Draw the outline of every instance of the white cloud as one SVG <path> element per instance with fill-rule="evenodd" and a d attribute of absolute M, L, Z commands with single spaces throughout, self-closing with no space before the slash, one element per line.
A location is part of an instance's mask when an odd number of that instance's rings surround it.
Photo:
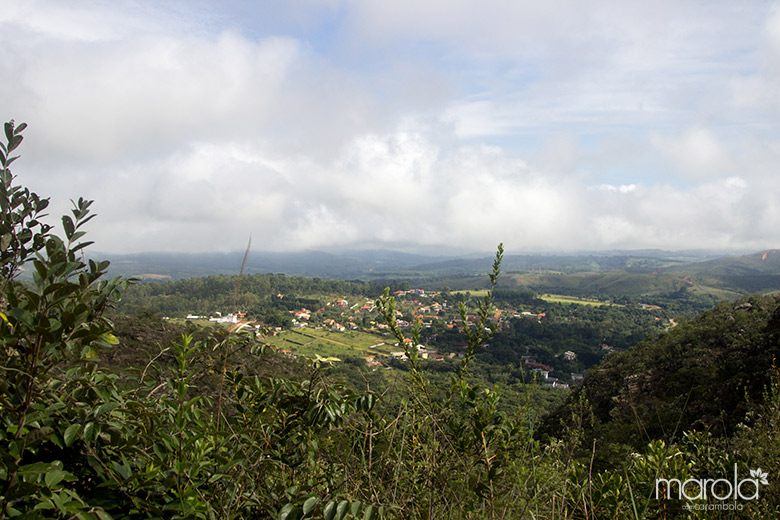
<path fill-rule="evenodd" d="M 766 111 L 770 111 L 776 119 L 780 110 L 780 96 L 776 95 L 780 87 L 780 4 L 774 3 L 766 14 L 764 24 L 757 33 L 761 37 L 760 44 L 757 49 L 760 60 L 757 70 L 732 79 L 729 84 L 732 90 L 733 101 L 736 106 L 744 110 L 752 109 L 756 111 L 754 117 L 758 122 L 765 118 Z"/>
<path fill-rule="evenodd" d="M 122 156 L 136 158 L 210 134 L 216 140 L 248 128 L 251 122 L 257 129 L 266 127 L 282 114 L 283 107 L 275 103 L 281 96 L 287 74 L 299 51 L 297 42 L 287 39 L 272 39 L 256 44 L 227 32 L 215 41 L 181 39 L 158 36 L 114 43 L 96 48 L 79 43 L 62 46 L 56 50 L 41 48 L 29 53 L 30 62 L 21 77 L 37 98 L 29 110 L 31 120 L 46 120 L 44 139 L 54 148 L 85 159 L 112 160 Z"/>
<path fill-rule="evenodd" d="M 371 2 L 308 0 L 267 7 L 256 20 L 258 6 L 242 2 L 68 2 L 37 1 L 13 4 L 0 13 L 0 115 L 30 123 L 17 171 L 36 191 L 54 196 L 53 214 L 67 209 L 67 198 L 93 197 L 99 217 L 89 226 L 99 249 L 119 251 L 165 250 L 241 250 L 250 231 L 258 248 L 291 249 L 409 243 L 491 250 L 500 241 L 515 250 L 599 249 L 617 247 L 776 247 L 773 221 L 780 213 L 780 191 L 773 181 L 780 156 L 776 58 L 780 54 L 778 9 L 731 2 L 499 2 Z"/>
<path fill-rule="evenodd" d="M 33 41 L 38 42 L 55 40 L 62 42 L 99 42 L 120 40 L 140 34 L 168 33 L 180 34 L 201 30 L 193 9 L 181 10 L 173 3 L 125 2 L 115 2 L 109 7 L 104 2 L 84 0 L 65 3 L 42 0 L 29 0 L 25 2 L 16 2 L 5 5 L 0 13 L 0 24 L 4 24 L 7 30 L 18 31 Z"/>
<path fill-rule="evenodd" d="M 595 189 L 603 191 L 625 193 L 630 193 L 637 190 L 637 184 L 623 185 L 617 185 L 603 184 L 594 187 L 590 187 L 587 189 Z"/>
<path fill-rule="evenodd" d="M 654 142 L 658 150 L 666 157 L 673 168 L 685 176 L 696 178 L 704 178 L 717 176 L 732 170 L 733 166 L 730 162 L 729 155 L 717 137 L 710 130 L 700 127 L 694 127 L 686 130 L 682 135 L 666 137 L 655 137 Z"/>

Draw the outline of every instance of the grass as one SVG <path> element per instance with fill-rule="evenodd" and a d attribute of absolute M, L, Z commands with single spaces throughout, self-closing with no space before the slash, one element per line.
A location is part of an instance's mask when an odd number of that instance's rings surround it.
<path fill-rule="evenodd" d="M 546 302 L 568 304 L 577 304 L 594 306 L 609 305 L 622 306 L 622 305 L 590 298 L 584 298 L 572 296 L 552 294 L 544 294 L 539 297 Z M 487 295 L 488 290 L 484 289 L 485 290 L 474 290 L 468 291 L 465 290 L 453 291 L 453 294 L 464 294 L 467 292 L 473 297 L 481 298 Z"/>
<path fill-rule="evenodd" d="M 464 294 L 469 293 L 471 297 L 475 297 L 482 298 L 486 296 L 489 290 L 486 289 L 477 289 L 473 290 L 463 290 L 451 291 L 451 294 Z"/>
<path fill-rule="evenodd" d="M 390 352 L 398 350 L 390 336 L 382 336 L 370 333 L 357 331 L 332 332 L 325 329 L 305 328 L 285 331 L 273 337 L 268 338 L 267 342 L 274 345 L 281 350 L 287 350 L 300 355 L 313 358 L 317 355 L 324 357 L 334 357 L 338 358 L 351 357 L 364 357 L 368 354 L 374 354 L 381 357 L 388 357 Z"/>
<path fill-rule="evenodd" d="M 621 305 L 595 299 L 585 298 L 564 295 L 544 294 L 539 297 L 546 302 L 568 304 L 577 304 L 595 306 L 609 305 L 610 306 L 623 306 Z"/>
<path fill-rule="evenodd" d="M 708 295 L 718 299 L 719 300 L 734 300 L 740 297 L 743 294 L 726 288 L 720 288 L 710 285 L 704 285 L 697 283 L 693 283 L 690 289 L 691 293 L 697 296 L 704 296 Z"/>

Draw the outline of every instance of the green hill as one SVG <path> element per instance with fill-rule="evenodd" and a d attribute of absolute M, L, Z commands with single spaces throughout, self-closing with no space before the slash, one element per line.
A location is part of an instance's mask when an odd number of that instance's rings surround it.
<path fill-rule="evenodd" d="M 696 277 L 681 274 L 649 273 L 635 273 L 623 271 L 611 271 L 608 272 L 567 274 L 551 272 L 531 272 L 506 275 L 502 282 L 502 287 L 522 288 L 542 292 L 548 292 L 598 298 L 645 297 L 686 298 L 697 298 L 712 302 L 735 299 L 749 292 L 740 285 L 733 285 L 723 279 Z M 753 286 L 762 288 L 751 292 L 768 291 L 772 286 L 764 284 L 765 280 L 753 280 Z M 740 279 L 743 285 L 745 281 Z"/>
<path fill-rule="evenodd" d="M 633 295 L 656 294 L 676 292 L 689 285 L 683 278 L 675 275 L 661 275 L 655 274 L 633 273 L 622 271 L 613 271 L 601 273 L 587 273 L 569 274 L 545 272 L 539 273 L 528 273 L 508 275 L 503 282 L 514 287 L 526 287 L 534 290 L 576 292 L 583 294 L 604 295 Z"/>
<path fill-rule="evenodd" d="M 611 354 L 597 367 L 589 372 L 582 386 L 573 393 L 563 407 L 549 417 L 544 429 L 547 434 L 559 435 L 568 418 L 577 408 L 584 396 L 593 408 L 593 422 L 586 435 L 599 446 L 622 445 L 637 449 L 654 439 L 675 440 L 686 430 L 703 430 L 717 436 L 729 436 L 744 419 L 750 402 L 761 402 L 772 377 L 777 377 L 773 364 L 780 351 L 780 297 L 755 295 L 730 303 L 723 303 L 653 340 L 644 342 L 629 350 Z"/>
<path fill-rule="evenodd" d="M 772 249 L 741 256 L 728 256 L 705 261 L 670 267 L 665 271 L 705 275 L 717 277 L 752 276 L 763 275 L 780 275 L 780 250 Z"/>

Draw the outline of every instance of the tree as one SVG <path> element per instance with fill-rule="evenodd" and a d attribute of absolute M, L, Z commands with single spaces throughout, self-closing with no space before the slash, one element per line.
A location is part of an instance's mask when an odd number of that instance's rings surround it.
<path fill-rule="evenodd" d="M 359 410 L 369 413 L 374 400 L 329 384 L 321 376 L 317 365 L 303 382 L 261 377 L 246 372 L 248 359 L 266 349 L 250 335 L 216 329 L 202 342 L 187 336 L 161 351 L 135 379 L 118 388 L 116 375 L 102 371 L 96 364 L 98 347 L 117 343 L 104 311 L 118 299 L 123 280 L 102 281 L 109 263 L 84 260 L 83 226 L 91 219 L 91 201 L 78 199 L 70 215 L 62 216 L 62 239 L 44 219 L 48 200 L 17 184 L 9 166 L 17 159 L 9 155 L 20 146 L 25 125 L 15 126 L 13 121 L 4 124 L 7 142 L 0 147 L 0 295 L 0 518 L 216 518 L 275 517 L 300 518 L 317 507 L 319 513 L 336 508 L 336 502 L 323 500 L 339 475 L 318 459 L 317 439 Z M 349 505 L 353 513 L 363 516 L 362 505 L 341 500 L 338 511 Z M 19 281 L 21 272 L 31 272 L 32 281 Z"/>
<path fill-rule="evenodd" d="M 74 406 L 89 406 L 90 399 L 71 400 L 65 390 L 65 382 L 82 376 L 92 369 L 98 346 L 115 343 L 110 323 L 102 314 L 117 296 L 121 280 L 101 281 L 109 262 L 86 261 L 78 255 L 90 242 L 80 241 L 84 235 L 82 228 L 92 217 L 89 209 L 92 202 L 80 198 L 69 215 L 62 216 L 64 239 L 53 232 L 53 228 L 43 220 L 49 201 L 15 182 L 10 166 L 18 157 L 9 155 L 20 146 L 25 123 L 16 127 L 13 120 L 4 125 L 6 143 L 0 145 L 0 294 L 2 308 L 0 314 L 0 350 L 3 354 L 0 376 L 0 515 L 12 516 L 34 504 L 42 509 L 55 508 L 73 513 L 89 509 L 70 485 L 64 484 L 75 477 L 63 468 L 62 458 L 53 456 L 52 448 L 67 445 L 74 430 L 73 424 L 63 418 L 71 416 Z M 32 282 L 21 283 L 17 278 L 22 271 L 32 273 Z"/>

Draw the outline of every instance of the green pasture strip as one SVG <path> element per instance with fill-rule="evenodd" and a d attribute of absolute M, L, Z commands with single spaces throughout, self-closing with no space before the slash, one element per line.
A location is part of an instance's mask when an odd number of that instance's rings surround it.
<path fill-rule="evenodd" d="M 357 331 L 333 332 L 323 329 L 306 328 L 285 331 L 278 335 L 267 339 L 267 343 L 274 345 L 281 350 L 289 350 L 297 354 L 312 358 L 316 355 L 323 357 L 363 357 L 368 353 L 383 357 L 388 356 L 391 351 L 398 350 L 393 344 L 389 337 L 383 337 L 368 333 Z"/>
<path fill-rule="evenodd" d="M 598 300 L 571 296 L 550 294 L 544 294 L 539 297 L 546 302 L 568 304 L 577 304 L 595 306 L 609 305 L 620 306 L 623 305 Z"/>
<path fill-rule="evenodd" d="M 486 289 L 476 289 L 474 290 L 463 290 L 451 291 L 451 294 L 464 294 L 469 293 L 471 297 L 485 297 L 489 291 Z"/>

